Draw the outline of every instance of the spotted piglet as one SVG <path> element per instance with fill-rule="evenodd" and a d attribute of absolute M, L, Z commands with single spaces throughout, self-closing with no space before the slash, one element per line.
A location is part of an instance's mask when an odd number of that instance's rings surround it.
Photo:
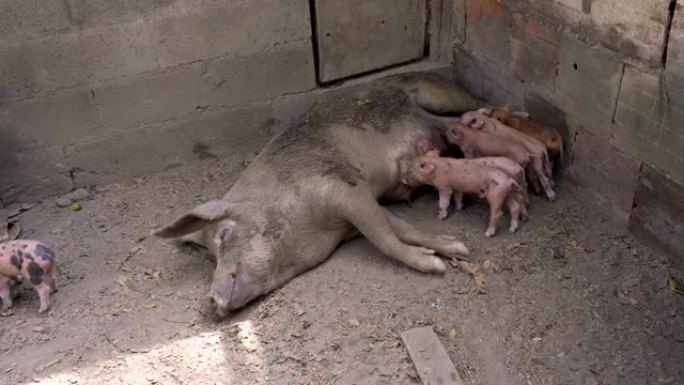
<path fill-rule="evenodd" d="M 0 244 L 0 298 L 3 304 L 2 309 L 6 310 L 12 306 L 11 285 L 28 278 L 39 296 L 40 300 L 40 313 L 46 312 L 50 305 L 50 294 L 56 290 L 55 277 L 56 262 L 54 252 L 39 242 L 32 240 L 15 240 Z"/>

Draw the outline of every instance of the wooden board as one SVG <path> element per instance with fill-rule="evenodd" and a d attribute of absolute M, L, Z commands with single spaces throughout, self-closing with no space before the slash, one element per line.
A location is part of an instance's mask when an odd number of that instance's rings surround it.
<path fill-rule="evenodd" d="M 324 83 L 371 71 L 424 57 L 427 11 L 426 0 L 314 0 L 315 34 L 318 59 L 318 80 Z"/>
<path fill-rule="evenodd" d="M 448 355 L 444 347 L 430 325 L 405 331 L 401 335 L 404 344 L 408 351 L 417 371 L 423 385 L 463 385 L 463 382 Z"/>

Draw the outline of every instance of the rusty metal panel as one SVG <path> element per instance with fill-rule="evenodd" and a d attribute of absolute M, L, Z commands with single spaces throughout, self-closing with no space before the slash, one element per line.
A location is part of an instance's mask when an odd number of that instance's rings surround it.
<path fill-rule="evenodd" d="M 327 82 L 420 58 L 425 55 L 426 5 L 425 0 L 314 0 L 315 9 L 318 57 L 319 82 Z"/>

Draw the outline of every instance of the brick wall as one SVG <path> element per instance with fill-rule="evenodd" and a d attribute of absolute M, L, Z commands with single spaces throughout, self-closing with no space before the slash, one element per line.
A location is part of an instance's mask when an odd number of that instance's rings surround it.
<path fill-rule="evenodd" d="M 556 126 L 562 131 L 568 144 L 568 170 L 583 191 L 594 196 L 600 207 L 608 208 L 612 218 L 682 255 L 682 237 L 673 236 L 673 231 L 684 234 L 683 186 L 684 182 L 684 9 L 673 0 L 523 0 L 519 1 L 475 0 L 454 0 L 454 74 L 470 91 L 494 104 L 512 103 L 516 107 L 529 111 L 533 118 Z M 668 207 L 654 202 L 673 202 Z"/>

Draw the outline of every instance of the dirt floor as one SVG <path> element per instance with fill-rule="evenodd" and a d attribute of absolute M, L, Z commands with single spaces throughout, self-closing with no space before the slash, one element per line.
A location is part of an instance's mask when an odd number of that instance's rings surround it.
<path fill-rule="evenodd" d="M 395 205 L 391 210 L 427 230 L 460 235 L 470 248 L 476 262 L 492 262 L 484 288 L 479 288 L 471 277 L 453 268 L 444 277 L 419 274 L 385 257 L 361 238 L 345 244 L 326 262 L 221 323 L 201 313 L 200 300 L 209 288 L 213 262 L 178 248 L 173 243 L 149 236 L 150 230 L 200 202 L 224 195 L 249 160 L 237 158 L 208 161 L 130 182 L 98 189 L 93 200 L 82 202 L 82 210 L 75 212 L 56 206 L 53 199 L 37 204 L 19 216 L 24 238 L 37 238 L 54 247 L 60 260 L 59 291 L 53 297 L 53 309 L 46 317 L 38 314 L 38 297 L 28 286 L 20 289 L 13 311 L 0 318 L 0 384 L 413 384 L 419 382 L 398 333 L 424 324 L 433 326 L 466 384 L 684 384 L 684 297 L 672 293 L 667 286 L 668 275 L 683 277 L 664 256 L 611 229 L 567 180 L 559 183 L 559 200 L 553 204 L 534 197 L 529 219 L 514 236 L 503 230 L 493 240 L 483 237 L 488 211 L 484 203 L 473 203 L 444 222 L 436 218 L 436 196 L 425 195 L 411 206 Z M 10 208 L 0 211 L 4 218 Z"/>

